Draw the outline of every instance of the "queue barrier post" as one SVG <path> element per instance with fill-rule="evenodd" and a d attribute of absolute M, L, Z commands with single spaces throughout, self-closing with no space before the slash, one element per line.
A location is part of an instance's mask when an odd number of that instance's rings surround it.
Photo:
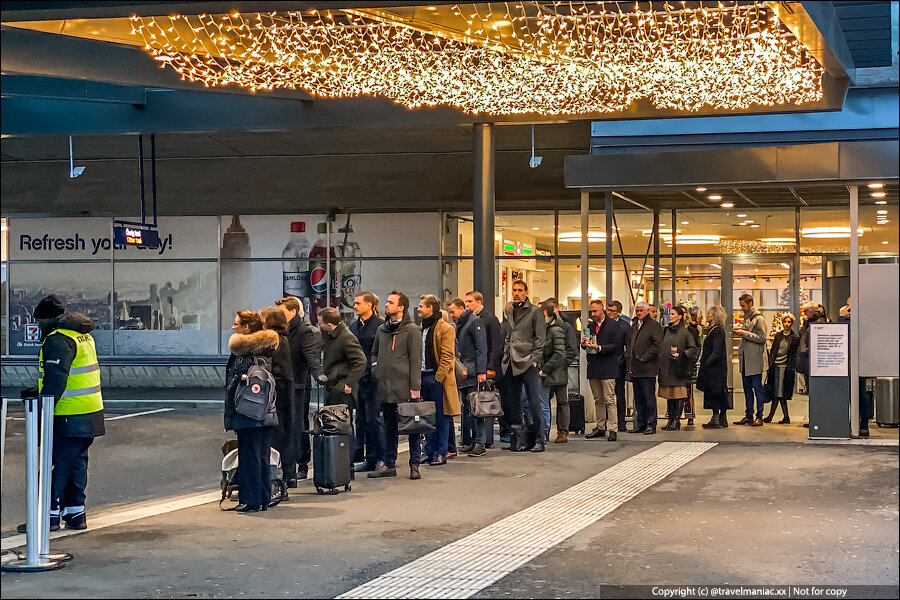
<path fill-rule="evenodd" d="M 41 558 L 64 562 L 71 561 L 72 557 L 69 553 L 51 552 L 49 546 L 50 520 L 50 508 L 52 477 L 52 459 L 55 399 L 53 395 L 42 395 L 40 399 L 41 405 L 40 462 L 39 474 L 40 522 L 39 553 Z"/>
<path fill-rule="evenodd" d="M 40 481 L 38 447 L 38 416 L 40 405 L 37 398 L 25 398 L 26 464 L 26 508 L 27 512 L 26 545 L 26 558 L 13 561 L 2 565 L 2 571 L 9 572 L 38 572 L 54 570 L 62 567 L 64 563 L 40 556 L 40 542 L 41 530 L 40 509 L 41 499 L 39 495 Z M 48 446 L 44 451 L 51 451 Z M 49 521 L 49 514 L 45 520 Z M 47 527 L 49 535 L 49 522 Z"/>

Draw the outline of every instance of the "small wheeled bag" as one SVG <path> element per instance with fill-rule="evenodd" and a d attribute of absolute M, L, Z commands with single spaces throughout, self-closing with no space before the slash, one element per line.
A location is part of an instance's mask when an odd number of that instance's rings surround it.
<path fill-rule="evenodd" d="M 467 398 L 473 415 L 477 418 L 490 418 L 499 417 L 504 415 L 501 404 L 499 391 L 495 389 L 493 381 L 489 380 L 482 383 L 478 383 L 475 390 L 469 393 Z"/>
<path fill-rule="evenodd" d="M 436 409 L 434 403 L 430 401 L 419 401 L 411 400 L 407 402 L 402 402 L 397 405 L 399 435 L 421 434 L 426 435 L 436 430 Z"/>
<path fill-rule="evenodd" d="M 345 491 L 351 491 L 350 483 L 352 475 L 349 436 L 344 434 L 335 435 L 329 434 L 315 434 L 313 440 L 313 480 L 318 494 L 330 493 L 337 494 L 339 487 L 343 487 Z"/>

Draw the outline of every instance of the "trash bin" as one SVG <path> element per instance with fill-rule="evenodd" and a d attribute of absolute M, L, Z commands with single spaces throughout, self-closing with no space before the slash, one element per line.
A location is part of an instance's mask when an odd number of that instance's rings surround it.
<path fill-rule="evenodd" d="M 898 388 L 900 385 L 900 378 L 880 377 L 875 380 L 875 418 L 879 427 L 891 427 L 895 428 L 900 426 L 900 394 Z"/>

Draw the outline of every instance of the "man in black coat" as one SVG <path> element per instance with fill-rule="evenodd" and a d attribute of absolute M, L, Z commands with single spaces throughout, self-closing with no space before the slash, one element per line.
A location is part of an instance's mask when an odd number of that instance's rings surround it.
<path fill-rule="evenodd" d="M 657 413 L 655 391 L 656 378 L 658 373 L 658 356 L 661 350 L 663 333 L 661 325 L 651 318 L 648 302 L 640 301 L 635 306 L 635 315 L 626 347 L 626 356 L 628 364 L 628 377 L 632 382 L 634 394 L 636 417 L 633 433 L 656 434 Z"/>
<path fill-rule="evenodd" d="M 502 368 L 501 364 L 504 344 L 504 335 L 501 329 L 501 325 L 497 317 L 491 312 L 484 310 L 483 295 L 480 291 L 475 290 L 467 293 L 464 298 L 465 306 L 480 318 L 484 327 L 487 340 L 487 370 L 494 373 L 493 377 L 502 396 L 505 390 L 501 380 L 502 376 Z M 488 419 L 485 426 L 485 448 L 491 448 L 494 442 L 493 419 Z M 501 417 L 497 420 L 502 420 L 506 417 Z"/>
<path fill-rule="evenodd" d="M 357 338 L 365 354 L 367 361 L 365 372 L 359 383 L 356 413 L 357 446 L 361 440 L 365 448 L 364 461 L 360 460 L 353 469 L 358 472 L 374 471 L 384 454 L 384 422 L 377 396 L 377 386 L 371 372 L 372 349 L 377 329 L 385 322 L 376 313 L 378 298 L 370 292 L 364 292 L 354 298 L 354 309 L 358 318 L 350 324 L 350 330 Z"/>
<path fill-rule="evenodd" d="M 299 416 L 298 422 L 291 430 L 298 432 L 297 479 L 306 479 L 311 455 L 310 436 L 301 432 L 310 430 L 309 414 L 310 402 L 310 375 L 322 386 L 327 381 L 322 368 L 321 358 L 322 342 L 320 333 L 304 315 L 302 305 L 296 297 L 287 297 L 276 300 L 276 304 L 283 310 L 288 321 L 288 336 L 294 368 L 294 395 L 295 409 L 294 414 Z M 292 472 L 292 465 L 283 465 L 284 473 Z"/>
<path fill-rule="evenodd" d="M 588 336 L 582 342 L 586 350 L 587 362 L 587 374 L 595 404 L 597 420 L 594 430 L 585 436 L 589 439 L 607 436 L 608 441 L 616 441 L 619 424 L 615 388 L 621 362 L 624 356 L 624 349 L 627 336 L 626 331 L 618 322 L 606 316 L 603 301 L 596 299 L 590 302 L 591 323 L 587 327 Z"/>
<path fill-rule="evenodd" d="M 616 398 L 618 432 L 626 432 L 626 393 L 625 389 L 626 373 L 627 369 L 624 351 L 620 357 L 619 370 L 616 380 L 615 390 Z M 618 300 L 611 300 L 606 307 L 606 317 L 617 324 L 621 328 L 625 341 L 630 335 L 631 324 L 626 316 L 622 314 L 623 306 Z"/>

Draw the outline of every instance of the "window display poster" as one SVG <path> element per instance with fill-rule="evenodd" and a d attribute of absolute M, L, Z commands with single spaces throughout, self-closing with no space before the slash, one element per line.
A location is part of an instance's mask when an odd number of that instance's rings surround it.
<path fill-rule="evenodd" d="M 810 330 L 810 375 L 821 377 L 846 377 L 849 373 L 849 327 L 845 324 L 821 324 L 813 323 Z"/>

